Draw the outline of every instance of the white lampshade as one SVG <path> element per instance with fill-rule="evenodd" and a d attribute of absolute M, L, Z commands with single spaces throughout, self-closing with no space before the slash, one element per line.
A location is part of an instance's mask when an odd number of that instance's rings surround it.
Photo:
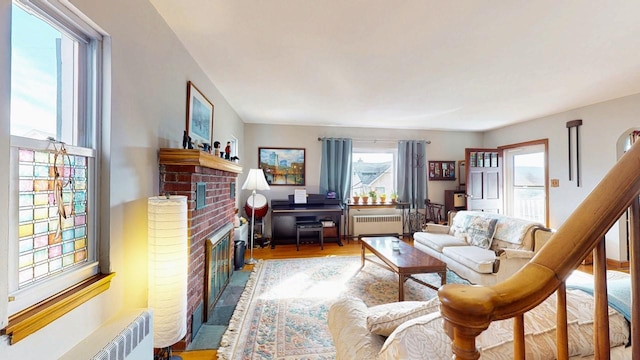
<path fill-rule="evenodd" d="M 243 190 L 269 190 L 270 188 L 266 180 L 264 173 L 262 169 L 250 169 L 249 173 L 242 187 Z"/>
<path fill-rule="evenodd" d="M 188 248 L 188 223 L 187 196 L 160 196 L 148 198 L 148 239 L 149 273 L 148 302 L 153 311 L 154 321 L 154 347 L 159 348 L 168 347 L 176 343 L 186 335 L 187 328 Z"/>

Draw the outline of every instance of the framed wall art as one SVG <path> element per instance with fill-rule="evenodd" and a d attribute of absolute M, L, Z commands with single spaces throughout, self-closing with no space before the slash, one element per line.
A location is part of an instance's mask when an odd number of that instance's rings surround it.
<path fill-rule="evenodd" d="M 455 161 L 429 161 L 429 180 L 456 180 L 456 168 Z"/>
<path fill-rule="evenodd" d="M 187 133 L 195 144 L 199 144 L 206 143 L 211 145 L 213 122 L 214 106 L 199 90 L 190 80 L 187 85 L 187 112 L 186 129 Z"/>
<path fill-rule="evenodd" d="M 259 147 L 258 152 L 259 166 L 263 171 L 269 185 L 305 186 L 305 172 L 306 168 L 305 161 L 305 148 L 289 148 Z"/>

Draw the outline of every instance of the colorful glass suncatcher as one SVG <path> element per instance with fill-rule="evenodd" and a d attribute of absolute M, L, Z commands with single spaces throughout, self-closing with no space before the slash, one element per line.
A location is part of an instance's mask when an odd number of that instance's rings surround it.
<path fill-rule="evenodd" d="M 18 285 L 22 288 L 41 279 L 61 272 L 66 268 L 87 262 L 87 196 L 88 176 L 87 157 L 76 155 L 55 156 L 57 151 L 36 151 L 28 149 L 19 149 L 19 192 L 18 196 L 19 216 L 18 238 L 19 236 Z M 60 185 L 59 200 L 56 199 L 56 182 Z M 60 215 L 60 205 L 64 206 L 65 218 Z"/>

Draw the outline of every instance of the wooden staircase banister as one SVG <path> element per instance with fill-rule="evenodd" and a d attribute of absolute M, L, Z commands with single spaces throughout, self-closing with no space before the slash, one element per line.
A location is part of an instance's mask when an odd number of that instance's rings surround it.
<path fill-rule="evenodd" d="M 538 253 L 520 270 L 504 281 L 489 287 L 452 284 L 443 286 L 438 293 L 440 299 L 445 331 L 452 340 L 453 353 L 457 359 L 476 359 L 480 356 L 475 345 L 475 337 L 488 328 L 491 322 L 516 317 L 535 307 L 556 291 L 573 270 L 577 268 L 586 256 L 592 252 L 607 232 L 640 194 L 640 145 L 634 144 L 619 160 Z"/>

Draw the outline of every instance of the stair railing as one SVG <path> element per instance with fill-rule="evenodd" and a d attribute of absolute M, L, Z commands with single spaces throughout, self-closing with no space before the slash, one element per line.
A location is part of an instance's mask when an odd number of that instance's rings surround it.
<path fill-rule="evenodd" d="M 557 313 L 557 359 L 568 359 L 568 347 L 565 280 L 593 250 L 595 287 L 594 347 L 596 359 L 609 359 L 608 310 L 606 288 L 606 260 L 604 236 L 627 209 L 631 207 L 630 256 L 631 290 L 633 299 L 639 299 L 640 287 L 635 278 L 640 263 L 640 223 L 640 206 L 638 200 L 640 192 L 640 145 L 635 144 L 619 160 L 531 261 L 507 280 L 492 286 L 473 286 L 457 284 L 447 284 L 438 291 L 445 331 L 452 341 L 452 350 L 456 359 L 477 359 L 481 356 L 476 347 L 475 339 L 494 321 L 514 318 L 514 359 L 525 359 L 524 315 L 558 290 Z M 632 306 L 631 341 L 635 345 L 632 358 L 640 360 L 640 316 L 635 316 L 640 307 Z"/>

